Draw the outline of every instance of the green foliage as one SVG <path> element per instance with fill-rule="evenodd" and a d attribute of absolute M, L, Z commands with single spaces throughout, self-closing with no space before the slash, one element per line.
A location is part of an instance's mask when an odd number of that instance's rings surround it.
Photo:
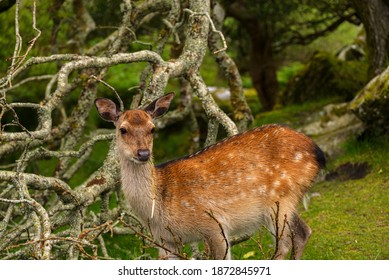
<path fill-rule="evenodd" d="M 95 171 L 96 171 L 96 166 L 101 166 L 108 152 L 109 144 L 105 142 L 98 142 L 94 145 L 90 159 L 82 166 L 82 169 L 78 170 L 75 174 L 71 179 L 69 183 L 71 187 L 80 185 L 81 183 L 85 182 L 88 177 Z"/>
<path fill-rule="evenodd" d="M 326 36 L 320 38 L 314 41 L 310 44 L 308 48 L 312 50 L 316 50 L 328 52 L 334 55 L 336 55 L 339 50 L 344 47 L 355 43 L 358 44 L 362 44 L 362 42 L 359 42 L 360 38 L 357 37 L 361 32 L 361 27 L 355 25 L 348 22 L 345 22 L 336 29 L 335 31 L 330 33 Z"/>
<path fill-rule="evenodd" d="M 277 72 L 277 79 L 281 90 L 285 89 L 286 85 L 290 80 L 297 73 L 303 69 L 304 65 L 301 63 L 296 61 L 290 64 L 279 68 Z"/>
<path fill-rule="evenodd" d="M 209 52 L 205 55 L 202 66 L 200 68 L 200 73 L 204 80 L 207 85 L 210 86 L 225 87 L 227 86 L 227 82 L 222 72 L 220 71 L 219 67 L 215 61 L 215 59 L 212 54 L 211 55 Z"/>
<path fill-rule="evenodd" d="M 0 58 L 2 62 L 0 65 L 0 73 L 5 73 L 6 68 L 8 67 L 8 63 L 3 64 L 4 60 L 12 57 L 15 45 L 15 10 L 16 4 L 11 9 L 0 14 L 0 23 L 1 21 L 0 30 L 1 34 L 0 41 Z M 29 53 L 28 57 L 36 56 L 47 51 L 50 47 L 49 41 L 50 37 L 50 32 L 48 32 L 52 27 L 51 14 L 46 12 L 50 7 L 52 1 L 37 1 L 36 28 L 42 31 L 34 47 Z M 34 37 L 38 36 L 38 32 L 33 29 L 33 19 L 32 14 L 33 6 L 33 2 L 29 1 L 26 1 L 21 3 L 21 10 L 30 12 L 19 12 L 19 32 L 22 38 L 22 47 L 20 55 L 24 55 L 27 51 L 30 42 Z"/>
<path fill-rule="evenodd" d="M 107 249 L 109 255 L 115 258 L 126 260 L 143 259 L 157 258 L 157 249 L 146 246 L 142 239 L 134 235 L 124 235 L 122 236 L 118 235 L 112 236 L 108 233 L 104 235 L 106 241 Z"/>
<path fill-rule="evenodd" d="M 280 0 L 272 1 L 245 0 L 240 2 L 240 5 L 231 5 L 237 1 L 227 0 L 220 1 L 223 6 L 230 10 L 241 9 L 237 11 L 245 11 L 244 17 L 239 14 L 234 17 L 238 18 L 241 17 L 246 23 L 250 20 L 259 19 L 257 23 L 266 25 L 272 37 L 272 42 L 265 43 L 274 43 L 276 52 L 280 44 L 292 45 L 296 43 L 306 45 L 321 35 L 322 36 L 328 34 L 324 32 L 319 35 L 311 35 L 319 31 L 323 31 L 340 17 L 340 15 L 351 13 L 350 8 L 347 1 L 339 0 L 332 1 L 312 0 L 302 1 L 292 0 L 284 1 Z M 232 20 L 228 20 L 224 24 L 227 30 L 227 34 L 233 38 L 247 42 L 247 36 L 241 33 L 245 31 L 238 27 Z"/>
<path fill-rule="evenodd" d="M 154 141 L 154 146 L 153 150 L 154 158 L 156 164 L 171 160 L 187 154 L 190 147 L 191 135 L 188 126 L 184 125 L 184 123 L 177 123 L 177 124 L 166 129 L 158 131 L 156 137 Z"/>
<path fill-rule="evenodd" d="M 350 23 L 347 22 L 342 24 L 334 31 L 325 36 L 318 38 L 311 43 L 307 45 L 293 45 L 289 46 L 285 49 L 278 55 L 279 59 L 286 63 L 291 63 L 298 61 L 304 63 L 311 58 L 314 53 L 318 51 L 323 52 L 327 52 L 333 55 L 337 55 L 337 54 L 344 46 L 348 46 L 355 43 L 361 45 L 362 43 L 358 41 L 357 37 L 361 31 L 360 28 Z"/>
<path fill-rule="evenodd" d="M 119 65 L 112 67 L 110 67 L 108 72 L 106 76 L 106 79 L 109 84 L 115 85 L 115 89 L 119 92 L 126 92 L 130 88 L 135 86 L 139 84 L 139 74 L 143 70 L 147 63 L 138 63 L 136 64 L 129 64 Z"/>

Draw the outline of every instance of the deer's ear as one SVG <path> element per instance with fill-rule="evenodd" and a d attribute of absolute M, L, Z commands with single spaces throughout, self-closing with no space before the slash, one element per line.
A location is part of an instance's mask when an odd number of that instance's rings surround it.
<path fill-rule="evenodd" d="M 147 106 L 144 110 L 146 112 L 154 119 L 159 117 L 166 113 L 174 97 L 174 94 L 175 93 L 171 92 L 155 100 Z"/>
<path fill-rule="evenodd" d="M 102 119 L 107 120 L 105 121 L 115 122 L 117 121 L 121 113 L 121 112 L 117 107 L 115 103 L 109 99 L 105 98 L 97 98 L 94 103 Z"/>

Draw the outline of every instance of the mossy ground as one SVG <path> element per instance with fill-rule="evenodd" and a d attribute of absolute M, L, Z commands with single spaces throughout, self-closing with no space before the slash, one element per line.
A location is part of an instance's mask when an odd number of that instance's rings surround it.
<path fill-rule="evenodd" d="M 352 140 L 344 146 L 344 154 L 333 162 L 329 162 L 329 169 L 345 162 L 368 162 L 371 167 L 371 173 L 364 178 L 357 180 L 323 182 L 313 186 L 312 191 L 320 193 L 320 196 L 315 198 L 307 211 L 301 214 L 313 229 L 313 234 L 306 251 L 305 258 L 310 259 L 389 259 L 389 167 L 388 163 L 389 155 L 389 136 L 384 136 L 378 139 Z"/>
<path fill-rule="evenodd" d="M 313 230 L 313 234 L 310 241 L 305 254 L 305 258 L 310 259 L 389 259 L 388 231 L 389 230 L 388 219 L 388 181 L 379 177 L 384 177 L 373 173 L 364 179 L 347 182 L 338 182 L 324 183 L 316 186 L 312 189 L 318 192 L 322 195 L 316 198 L 310 207 L 308 211 L 302 214 Z"/>

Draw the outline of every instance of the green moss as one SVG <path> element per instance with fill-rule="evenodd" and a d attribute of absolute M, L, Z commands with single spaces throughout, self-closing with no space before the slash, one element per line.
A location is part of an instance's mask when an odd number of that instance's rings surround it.
<path fill-rule="evenodd" d="M 326 105 L 334 102 L 334 98 L 330 99 L 325 99 L 315 102 L 306 102 L 302 104 L 295 104 L 284 107 L 279 106 L 279 108 L 269 112 L 263 112 L 255 115 L 254 126 L 260 126 L 265 124 L 276 123 L 281 123 L 289 125 L 296 128 L 304 124 L 307 116 Z"/>
<path fill-rule="evenodd" d="M 368 132 L 374 135 L 381 135 L 387 133 L 389 126 L 389 68 L 374 79 L 362 90 L 358 94 L 350 104 L 349 108 L 354 111 L 361 120 L 365 123 Z"/>
<path fill-rule="evenodd" d="M 334 115 L 335 115 L 339 117 L 345 115 L 348 111 L 348 107 L 346 106 L 336 106 L 332 109 L 331 114 Z"/>
<path fill-rule="evenodd" d="M 323 52 L 317 52 L 300 72 L 290 80 L 280 98 L 281 104 L 292 104 L 319 100 L 323 98 L 338 97 L 339 101 L 348 101 L 352 99 L 360 89 L 364 86 L 367 81 L 367 64 L 360 61 L 342 61 L 330 54 Z"/>

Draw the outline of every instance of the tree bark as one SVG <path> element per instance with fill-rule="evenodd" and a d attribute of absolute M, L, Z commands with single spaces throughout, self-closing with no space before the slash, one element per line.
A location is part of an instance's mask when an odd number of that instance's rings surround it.
<path fill-rule="evenodd" d="M 384 70 L 389 58 L 389 2 L 386 0 L 351 0 L 352 3 L 365 28 L 366 32 L 369 66 L 369 77 L 371 78 L 379 74 Z"/>

